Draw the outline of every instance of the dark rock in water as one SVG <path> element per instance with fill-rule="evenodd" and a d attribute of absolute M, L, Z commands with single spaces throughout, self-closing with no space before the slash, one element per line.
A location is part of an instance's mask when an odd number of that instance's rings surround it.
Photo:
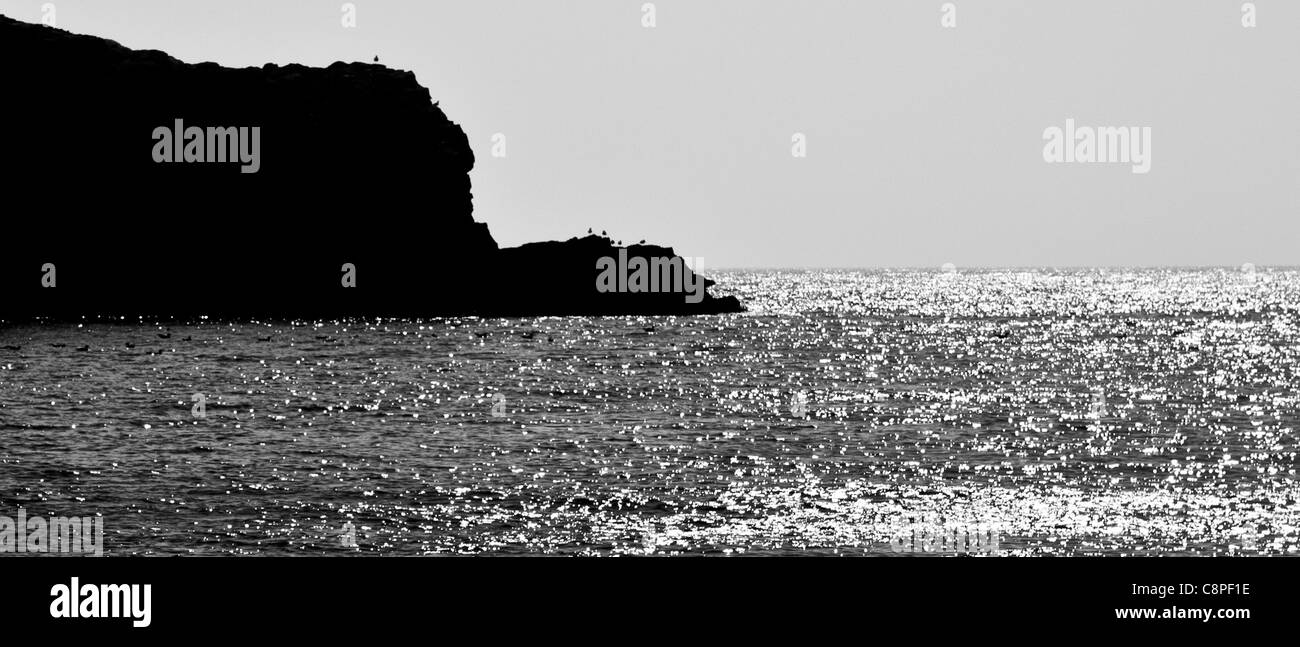
<path fill-rule="evenodd" d="M 685 314 L 736 312 L 744 310 L 734 297 L 717 298 L 693 289 L 696 279 L 702 281 L 701 291 L 714 284 L 712 280 L 696 276 L 672 248 L 641 246 L 631 249 L 622 249 L 611 245 L 608 239 L 591 235 L 561 242 L 555 241 L 533 243 L 501 250 L 499 256 L 503 267 L 519 268 L 514 275 L 506 278 L 516 286 L 511 301 L 499 305 L 498 313 L 508 315 L 584 315 Z M 600 273 L 595 269 L 603 258 L 614 262 L 614 275 L 627 280 L 629 272 L 618 271 L 620 256 L 627 258 L 658 259 L 665 265 L 672 264 L 677 268 L 665 274 L 661 264 L 658 283 L 669 284 L 681 273 L 681 291 L 641 292 L 624 291 L 598 292 L 596 286 Z M 546 268 L 544 272 L 528 272 L 529 267 Z M 677 284 L 666 285 L 675 289 Z"/>
<path fill-rule="evenodd" d="M 324 69 L 295 65 L 234 69 L 210 63 L 186 64 L 158 51 L 133 51 L 114 42 L 0 17 L 0 115 L 6 130 L 0 172 L 10 187 L 0 257 L 0 319 L 99 316 L 271 318 L 367 316 L 634 314 L 699 314 L 743 311 L 737 299 L 707 297 L 694 304 L 680 294 L 597 291 L 598 259 L 620 254 L 607 238 L 593 236 L 500 250 L 485 224 L 474 221 L 470 177 L 475 158 L 464 131 L 447 117 L 411 73 L 365 63 L 335 63 Z M 635 254 L 672 253 L 672 249 L 639 247 Z"/>

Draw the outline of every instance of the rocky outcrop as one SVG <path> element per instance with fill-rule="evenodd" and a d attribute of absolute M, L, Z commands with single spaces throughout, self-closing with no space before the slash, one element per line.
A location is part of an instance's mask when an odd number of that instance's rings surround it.
<path fill-rule="evenodd" d="M 6 99 L 0 105 L 5 131 L 0 170 L 8 186 L 0 261 L 0 317 L 11 319 L 35 316 L 264 317 L 711 313 L 739 311 L 741 304 L 730 298 L 687 303 L 680 294 L 604 293 L 597 290 L 595 258 L 619 255 L 609 240 L 593 237 L 500 250 L 484 223 L 474 222 L 470 176 L 475 157 L 463 130 L 448 117 L 412 73 L 364 63 L 336 63 L 323 69 L 295 65 L 234 69 L 210 63 L 187 64 L 158 51 L 133 51 L 114 42 L 0 17 L 0 79 Z M 344 287 L 345 263 L 354 269 L 355 287 Z"/>

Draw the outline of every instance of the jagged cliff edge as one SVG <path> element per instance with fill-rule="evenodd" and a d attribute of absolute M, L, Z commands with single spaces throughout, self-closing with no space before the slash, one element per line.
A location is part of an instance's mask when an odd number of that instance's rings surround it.
<path fill-rule="evenodd" d="M 501 249 L 484 223 L 474 222 L 470 178 L 475 159 L 464 130 L 446 115 L 412 73 L 364 63 L 335 63 L 323 69 L 292 64 L 236 69 L 209 63 L 187 64 L 159 51 L 134 51 L 111 41 L 0 17 L 0 79 L 8 99 L 0 108 L 9 131 L 0 171 L 13 187 L 0 250 L 0 318 L 111 316 L 188 317 L 207 315 L 218 318 L 356 316 L 705 314 L 743 311 L 735 297 L 712 297 L 693 304 L 680 293 L 609 293 L 596 290 L 597 259 L 620 254 L 610 240 L 594 236 Z M 177 147 L 174 161 L 158 162 L 156 129 L 195 128 L 257 128 L 256 148 L 243 137 L 240 152 L 258 154 L 255 174 L 231 150 L 225 163 L 181 162 L 185 157 L 214 154 L 223 137 L 206 136 L 207 152 Z M 675 256 L 671 247 L 630 246 L 628 255 Z M 356 288 L 342 286 L 342 265 L 355 267 Z M 56 269 L 56 287 L 44 287 L 47 263 Z"/>

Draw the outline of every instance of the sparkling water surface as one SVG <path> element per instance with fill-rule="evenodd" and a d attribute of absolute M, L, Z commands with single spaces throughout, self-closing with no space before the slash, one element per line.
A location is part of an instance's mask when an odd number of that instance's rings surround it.
<path fill-rule="evenodd" d="M 380 320 L 166 324 L 133 320 L 0 326 L 0 493 L 0 515 L 103 515 L 106 554 L 805 554 L 892 555 L 891 538 L 910 527 L 994 528 L 1001 554 L 1294 554 L 1300 550 L 1296 431 L 1300 426 L 1300 272 L 1293 268 L 1165 270 L 838 270 L 713 272 L 716 293 L 738 295 L 752 310 L 742 316 Z M 357 546 L 343 542 L 350 522 Z M 193 411 L 202 393 L 205 418 Z"/>

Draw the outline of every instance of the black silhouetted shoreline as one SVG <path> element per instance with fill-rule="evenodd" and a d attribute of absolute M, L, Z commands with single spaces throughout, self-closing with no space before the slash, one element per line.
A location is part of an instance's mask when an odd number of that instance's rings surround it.
<path fill-rule="evenodd" d="M 0 17 L 0 84 L 6 133 L 0 169 L 7 186 L 0 270 L 0 319 L 142 316 L 157 318 L 261 318 L 690 314 L 742 312 L 734 296 L 689 303 L 682 293 L 600 293 L 596 288 L 598 258 L 619 256 L 611 239 L 595 235 L 501 250 L 484 224 L 473 220 L 470 176 L 475 159 L 465 132 L 445 115 L 412 73 L 368 63 L 335 63 L 324 69 L 294 65 L 233 69 L 211 63 L 185 64 L 159 51 L 133 51 L 111 41 Z M 258 127 L 261 135 L 257 173 L 241 173 L 239 163 L 161 163 L 154 161 L 154 130 L 177 122 L 200 127 Z M 673 256 L 673 249 L 633 244 L 628 255 Z M 356 288 L 342 287 L 344 263 L 356 267 Z M 55 265 L 55 288 L 41 287 L 46 262 Z"/>

